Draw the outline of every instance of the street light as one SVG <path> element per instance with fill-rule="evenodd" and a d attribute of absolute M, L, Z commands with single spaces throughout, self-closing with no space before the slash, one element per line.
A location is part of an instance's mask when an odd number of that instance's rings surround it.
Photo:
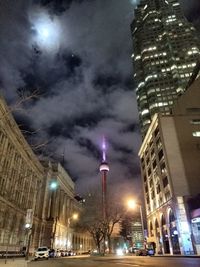
<path fill-rule="evenodd" d="M 142 229 L 143 240 L 145 238 L 144 231 L 144 222 L 143 217 L 142 206 L 137 203 L 136 202 L 134 199 L 130 199 L 127 201 L 127 205 L 129 209 L 136 209 L 134 208 L 139 207 L 140 217 Z"/>
<path fill-rule="evenodd" d="M 54 248 L 55 241 L 55 237 L 57 229 L 57 226 L 58 216 L 55 217 L 55 202 L 54 204 L 55 198 L 55 191 L 56 191 L 58 186 L 58 182 L 54 180 L 51 180 L 49 185 L 50 191 L 51 189 L 50 198 L 50 213 L 49 215 L 50 219 L 54 219 L 53 220 L 52 228 L 53 227 L 52 233 L 51 244 L 51 248 Z M 54 221 L 55 219 L 55 223 Z"/>
<path fill-rule="evenodd" d="M 31 239 L 32 229 L 32 225 L 28 223 L 25 224 L 25 229 L 26 229 L 28 233 L 27 234 L 28 238 L 28 242 L 26 251 L 25 260 L 28 260 L 29 259 L 29 255 L 30 245 Z"/>
<path fill-rule="evenodd" d="M 79 216 L 79 214 L 78 213 L 74 213 L 71 218 L 74 220 L 77 220 Z"/>
<path fill-rule="evenodd" d="M 33 226 L 33 222 L 34 214 L 36 207 L 37 192 L 41 189 L 42 185 L 42 184 L 40 180 L 39 183 L 41 185 L 35 187 L 34 191 L 34 195 L 32 208 L 27 209 L 25 221 L 25 228 L 27 232 L 28 241 L 26 251 L 25 260 L 28 260 L 29 256 L 29 252 L 31 243 L 32 230 Z"/>
<path fill-rule="evenodd" d="M 52 181 L 50 184 L 50 189 L 56 189 L 58 184 L 56 183 L 58 182 Z"/>
<path fill-rule="evenodd" d="M 68 217 L 68 222 L 67 229 L 68 227 L 67 232 L 67 249 L 71 249 L 70 248 L 71 243 L 69 239 L 70 239 L 70 232 L 69 234 L 70 230 L 70 226 L 71 220 L 76 221 L 78 220 L 79 216 L 79 214 L 77 213 L 73 213 L 71 217 L 69 219 Z"/>

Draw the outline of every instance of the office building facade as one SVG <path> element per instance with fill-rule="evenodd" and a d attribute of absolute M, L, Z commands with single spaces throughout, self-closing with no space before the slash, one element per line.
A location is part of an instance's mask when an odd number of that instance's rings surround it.
<path fill-rule="evenodd" d="M 139 118 L 142 135 L 144 137 L 155 113 L 159 112 L 163 114 L 169 114 L 175 99 L 184 92 L 186 86 L 196 64 L 197 59 L 199 55 L 199 50 L 200 44 L 193 26 L 185 19 L 178 0 L 141 0 L 135 11 L 135 17 L 131 25 L 131 29 L 133 42 L 133 55 L 132 55 L 134 70 L 134 77 L 139 114 Z"/>
<path fill-rule="evenodd" d="M 199 182 L 200 172 L 199 166 L 200 158 L 199 148 L 200 146 L 200 92 L 199 88 L 200 84 L 200 79 L 197 79 L 176 102 L 172 110 L 172 115 L 163 115 L 161 114 L 155 115 L 149 128 L 139 152 L 139 156 L 141 161 L 141 170 L 143 183 L 148 226 L 148 242 L 156 242 L 156 252 L 164 254 L 181 254 L 185 255 L 194 254 L 200 254 L 200 233 L 199 229 L 200 223 L 200 203 L 198 203 L 200 188 Z"/>

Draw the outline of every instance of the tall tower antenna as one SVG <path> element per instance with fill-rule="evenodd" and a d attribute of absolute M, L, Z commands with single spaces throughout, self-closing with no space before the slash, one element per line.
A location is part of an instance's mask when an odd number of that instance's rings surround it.
<path fill-rule="evenodd" d="M 109 170 L 109 166 L 107 162 L 106 161 L 106 144 L 105 137 L 103 137 L 102 144 L 102 161 L 100 165 L 99 169 L 101 173 L 102 179 L 102 211 L 103 219 L 106 220 L 107 214 L 107 174 Z"/>

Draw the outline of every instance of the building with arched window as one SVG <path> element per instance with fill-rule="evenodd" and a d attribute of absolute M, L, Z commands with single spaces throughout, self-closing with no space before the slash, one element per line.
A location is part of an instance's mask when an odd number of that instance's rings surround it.
<path fill-rule="evenodd" d="M 156 252 L 164 254 L 184 254 L 188 255 L 195 254 L 200 254 L 200 229 L 199 225 L 200 221 L 200 200 L 199 202 L 200 185 L 199 181 L 200 173 L 199 165 L 200 159 L 200 132 L 199 128 L 200 122 L 200 78 L 198 78 L 175 103 L 171 115 L 156 114 L 152 121 L 139 152 L 144 190 L 145 201 L 148 226 L 148 242 L 156 242 Z"/>
<path fill-rule="evenodd" d="M 27 246 L 28 238 L 28 229 L 25 228 L 26 220 L 27 210 L 32 211 L 33 216 L 31 221 L 32 235 L 32 242 L 38 245 L 42 215 L 42 205 L 38 205 L 38 203 L 42 203 L 43 196 L 42 192 L 44 183 L 44 172 L 42 166 L 23 136 L 10 111 L 2 97 L 0 97 L 0 250 L 15 250 L 19 251 Z"/>
<path fill-rule="evenodd" d="M 20 130 L 4 100 L 0 96 L 0 251 L 34 252 L 37 247 L 46 245 L 50 248 L 68 249 L 69 250 L 74 249 L 78 252 L 84 252 L 92 249 L 92 239 L 88 233 L 75 231 L 75 226 L 73 220 L 73 213 L 81 210 L 80 204 L 75 198 L 75 185 L 71 178 L 63 167 L 58 163 L 47 162 L 43 165 L 38 159 L 25 139 Z"/>

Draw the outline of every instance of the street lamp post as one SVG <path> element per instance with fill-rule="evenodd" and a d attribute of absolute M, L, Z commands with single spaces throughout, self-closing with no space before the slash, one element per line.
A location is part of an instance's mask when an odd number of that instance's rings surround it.
<path fill-rule="evenodd" d="M 71 217 L 69 219 L 68 217 L 67 232 L 67 249 L 70 249 L 70 244 L 71 244 L 69 239 L 70 237 L 70 233 L 69 235 L 70 228 L 71 220 L 75 221 L 78 220 L 79 216 L 79 214 L 77 213 L 73 213 Z"/>
<path fill-rule="evenodd" d="M 136 203 L 135 200 L 131 200 L 133 199 L 129 200 L 127 204 L 129 205 L 127 206 L 131 209 L 134 209 L 136 206 L 139 207 L 140 218 L 141 222 L 142 231 L 143 241 L 144 242 L 145 235 L 144 232 L 144 221 L 142 209 L 142 206 Z"/>
<path fill-rule="evenodd" d="M 51 248 L 54 249 L 55 240 L 56 230 L 57 230 L 58 216 L 55 217 L 55 200 L 56 202 L 55 196 L 55 192 L 57 189 L 58 185 L 57 181 L 52 180 L 50 183 L 51 196 L 50 197 L 50 219 L 53 219 L 53 228 L 51 242 Z"/>
<path fill-rule="evenodd" d="M 27 246 L 25 258 L 25 260 L 28 260 L 29 259 L 29 255 L 30 245 L 31 241 L 32 229 L 31 225 L 27 224 L 26 223 L 25 227 L 27 230 L 28 241 Z"/>
<path fill-rule="evenodd" d="M 143 206 L 139 205 L 140 212 L 140 216 L 141 220 L 142 229 L 143 241 L 145 239 L 144 226 L 144 220 L 143 216 L 142 207 Z"/>
<path fill-rule="evenodd" d="M 32 209 L 28 209 L 27 212 L 26 217 L 26 221 L 25 228 L 27 231 L 27 236 L 28 238 L 26 251 L 25 260 L 28 260 L 29 256 L 30 245 L 31 241 L 32 230 L 33 218 L 33 211 Z"/>
<path fill-rule="evenodd" d="M 27 231 L 28 242 L 27 245 L 25 258 L 27 261 L 29 257 L 29 253 L 31 242 L 32 232 L 33 224 L 33 220 L 36 207 L 37 194 L 42 185 L 41 183 L 38 188 L 38 184 L 37 182 L 34 191 L 34 195 L 32 208 L 27 209 L 25 221 L 25 228 Z M 41 182 L 40 180 L 39 183 Z"/>

